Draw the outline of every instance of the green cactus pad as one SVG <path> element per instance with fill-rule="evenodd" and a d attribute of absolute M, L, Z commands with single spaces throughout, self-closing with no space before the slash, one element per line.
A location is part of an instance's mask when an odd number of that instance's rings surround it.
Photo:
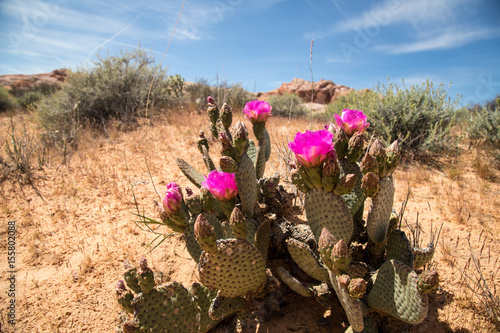
<path fill-rule="evenodd" d="M 264 140 L 266 141 L 266 145 L 265 160 L 268 161 L 270 157 L 271 153 L 271 143 L 270 136 L 267 130 L 268 129 L 265 129 L 264 134 Z"/>
<path fill-rule="evenodd" d="M 254 244 L 258 249 L 261 253 L 264 260 L 267 260 L 268 255 L 268 251 L 270 239 L 271 226 L 270 221 L 271 220 L 267 219 L 261 223 L 258 227 L 257 232 L 256 230 Z"/>
<path fill-rule="evenodd" d="M 255 169 L 253 164 L 251 160 L 248 155 L 244 153 L 241 157 L 240 160 L 237 171 L 235 173 L 235 177 L 238 189 L 239 196 L 241 201 L 242 211 L 248 219 L 252 217 L 254 213 L 254 209 L 257 199 L 257 185 Z"/>
<path fill-rule="evenodd" d="M 190 220 L 188 225 L 184 230 L 185 241 L 188 252 L 195 262 L 198 263 L 202 250 L 196 239 L 194 232 L 194 224 L 196 220 L 197 215 L 193 215 Z"/>
<path fill-rule="evenodd" d="M 322 281 L 328 281 L 329 279 L 328 272 L 326 268 L 318 262 L 318 260 L 307 244 L 304 243 L 292 238 L 287 240 L 287 244 L 288 250 L 292 258 L 297 265 L 307 274 L 317 280 Z"/>
<path fill-rule="evenodd" d="M 342 197 L 346 203 L 351 212 L 351 215 L 353 215 L 358 211 L 363 208 L 363 204 L 366 198 L 361 186 L 363 175 L 359 166 L 357 163 L 351 163 L 346 160 L 348 159 L 340 159 L 339 162 L 342 171 L 340 177 L 349 174 L 354 174 L 356 178 L 356 184 L 353 190 L 349 193 L 342 195 Z"/>
<path fill-rule="evenodd" d="M 370 239 L 376 244 L 383 243 L 387 236 L 394 198 L 395 187 L 392 177 L 382 177 L 380 180 L 380 190 L 378 195 L 374 198 L 370 198 L 369 203 L 367 219 L 367 232 Z"/>
<path fill-rule="evenodd" d="M 175 159 L 176 163 L 179 168 L 182 172 L 196 187 L 201 188 L 201 184 L 204 180 L 204 176 L 198 171 L 188 163 L 182 159 L 178 158 Z"/>
<path fill-rule="evenodd" d="M 218 292 L 216 297 L 215 297 L 210 305 L 209 309 L 208 314 L 213 320 L 220 320 L 233 314 L 240 311 L 244 311 L 247 307 L 247 303 L 243 297 L 238 297 L 232 298 L 224 297 L 220 296 L 220 292 Z"/>
<path fill-rule="evenodd" d="M 401 262 L 410 268 L 414 267 L 413 258 L 413 249 L 408 239 L 403 231 L 395 229 L 397 230 L 393 230 L 389 236 L 386 249 L 387 253 L 387 260 L 395 259 Z"/>
<path fill-rule="evenodd" d="M 265 170 L 266 161 L 265 156 L 265 155 L 267 151 L 266 143 L 267 143 L 264 139 L 259 141 L 259 145 L 257 154 L 257 158 L 255 162 L 256 178 L 259 179 L 263 177 Z"/>
<path fill-rule="evenodd" d="M 304 206 L 308 222 L 317 242 L 318 241 L 323 228 L 327 228 L 335 238 L 337 240 L 343 239 L 347 243 L 349 242 L 353 231 L 353 220 L 348 207 L 342 198 L 331 192 L 326 192 L 321 189 L 312 189 L 305 195 L 305 202 Z"/>
<path fill-rule="evenodd" d="M 266 264 L 259 250 L 254 246 L 245 240 L 237 239 L 231 239 L 227 240 L 217 240 L 217 247 L 218 251 L 214 254 L 203 252 L 198 265 L 198 269 L 201 281 L 206 287 L 217 289 L 221 291 L 221 296 L 226 297 L 252 296 L 260 291 L 266 280 Z"/>
<path fill-rule="evenodd" d="M 201 148 L 203 156 L 203 160 L 209 172 L 216 170 L 216 167 L 212 159 L 211 158 L 207 149 L 205 146 L 201 146 Z"/>
<path fill-rule="evenodd" d="M 418 269 L 424 266 L 429 263 L 432 259 L 435 252 L 435 245 L 432 243 L 430 243 L 427 248 L 423 249 L 416 247 L 413 249 L 414 261 L 414 269 Z"/>
<path fill-rule="evenodd" d="M 347 289 L 339 284 L 338 277 L 338 272 L 333 272 L 332 270 L 328 270 L 331 283 L 336 293 L 338 298 L 346 313 L 349 322 L 351 326 L 355 331 L 359 332 L 364 329 L 363 314 L 361 303 L 359 299 L 352 298 L 349 294 Z"/>
<path fill-rule="evenodd" d="M 276 271 L 279 278 L 287 285 L 293 290 L 302 296 L 306 297 L 310 297 L 314 296 L 314 294 L 312 290 L 306 286 L 300 281 L 289 273 L 286 269 L 280 266 Z"/>
<path fill-rule="evenodd" d="M 393 316 L 401 320 L 411 324 L 418 324 L 424 320 L 428 311 L 428 301 L 427 296 L 419 293 L 417 286 L 418 276 L 411 268 L 396 260 L 389 260 L 384 263 L 373 277 L 373 285 L 371 290 L 366 297 L 367 304 L 372 308 Z"/>
<path fill-rule="evenodd" d="M 247 238 L 246 240 L 252 244 L 255 244 L 255 238 L 257 230 L 259 226 L 258 222 L 253 219 L 247 219 L 247 223 L 246 221 L 247 227 Z"/>
<path fill-rule="evenodd" d="M 257 159 L 258 153 L 258 149 L 254 142 L 255 141 L 249 140 L 248 145 L 247 154 L 250 158 L 252 162 L 253 165 L 255 165 Z"/>
<path fill-rule="evenodd" d="M 138 332 L 162 332 L 173 331 L 183 333 L 189 333 L 201 331 L 206 332 L 215 326 L 220 320 L 215 321 L 208 317 L 208 309 L 211 299 L 215 297 L 215 293 L 198 284 L 193 285 L 189 292 L 179 282 L 172 282 L 161 286 L 157 286 L 148 294 L 138 294 L 131 303 L 135 310 L 134 317 L 134 323 Z"/>

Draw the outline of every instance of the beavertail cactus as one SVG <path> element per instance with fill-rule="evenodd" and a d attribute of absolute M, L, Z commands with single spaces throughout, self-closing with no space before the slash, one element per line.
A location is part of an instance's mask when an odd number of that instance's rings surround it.
<path fill-rule="evenodd" d="M 436 271 L 429 270 L 419 274 L 415 270 L 426 266 L 432 259 L 437 241 L 431 232 L 431 240 L 427 248 L 419 248 L 418 237 L 413 237 L 413 245 L 400 228 L 401 217 L 393 209 L 395 188 L 394 172 L 402 156 L 397 139 L 385 149 L 379 140 L 374 140 L 366 151 L 364 133 L 370 125 L 364 112 L 346 109 L 322 130 L 299 132 L 287 146 L 296 158 L 289 162 L 292 183 L 304 194 L 305 224 L 296 225 L 286 220 L 287 214 L 291 213 L 291 196 L 280 183 L 280 174 L 264 178 L 265 166 L 271 154 L 270 136 L 266 128 L 272 108 L 266 101 L 250 101 L 242 111 L 250 122 L 258 144 L 251 141 L 245 123 L 241 121 L 232 126 L 233 114 L 229 105 L 218 106 L 212 97 L 208 97 L 207 113 L 210 131 L 220 147 L 219 166 L 215 165 L 210 155 L 210 143 L 201 130 L 196 143 L 207 170 L 201 173 L 184 160 L 176 159 L 180 169 L 199 191 L 186 187 L 184 191 L 175 183 L 168 183 L 164 200 L 157 205 L 161 223 L 176 233 L 182 233 L 189 253 L 196 262 L 200 282 L 186 289 L 179 283 L 173 282 L 158 286 L 145 259 L 141 260 L 139 270 L 127 262 L 123 280 L 119 281 L 116 289 L 117 299 L 125 311 L 134 314 L 134 319 L 123 324 L 123 332 L 206 332 L 227 316 L 236 315 L 242 327 L 249 327 L 271 311 L 278 310 L 283 289 L 273 273 L 292 290 L 305 297 L 314 298 L 327 308 L 332 308 L 331 295 L 335 291 L 350 324 L 348 332 L 378 332 L 389 321 L 417 324 L 424 320 L 428 311 L 428 294 L 436 291 L 439 286 L 439 277 Z M 294 275 L 298 266 L 309 277 L 306 284 Z M 286 263 L 272 271 L 267 266 L 274 258 Z"/>

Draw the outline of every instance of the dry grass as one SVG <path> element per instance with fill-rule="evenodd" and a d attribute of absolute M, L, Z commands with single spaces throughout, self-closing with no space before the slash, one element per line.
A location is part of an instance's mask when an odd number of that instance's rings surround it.
<path fill-rule="evenodd" d="M 82 140 L 68 163 L 61 164 L 63 158 L 52 151 L 50 161 L 42 169 L 34 168 L 34 183 L 40 195 L 31 187 L 23 185 L 24 195 L 19 195 L 19 186 L 5 181 L 0 199 L 0 232 L 5 233 L 8 220 L 16 220 L 18 229 L 17 332 L 115 332 L 117 327 L 126 317 L 114 298 L 115 283 L 121 277 L 123 258 L 135 263 L 144 255 L 153 269 L 164 272 L 162 281 L 176 280 L 186 284 L 197 280 L 196 269 L 179 236 L 173 236 L 150 254 L 146 248 L 155 235 L 143 232 L 134 224 L 135 200 L 146 216 L 156 217 L 152 201 L 163 194 L 165 184 L 176 180 L 182 187 L 191 185 L 174 164 L 175 157 L 182 158 L 200 170 L 205 168 L 195 144 L 198 131 L 205 128 L 205 116 L 194 112 L 190 114 L 169 114 L 152 127 L 144 126 L 128 133 L 114 132 L 111 138 L 101 137 L 91 132 L 83 133 Z M 474 252 L 481 264 L 481 272 L 492 293 L 497 295 L 494 286 L 500 283 L 493 259 L 500 257 L 499 231 L 500 187 L 498 183 L 478 176 L 473 165 L 473 155 L 464 154 L 451 165 L 444 163 L 443 171 L 418 165 L 407 165 L 396 172 L 397 187 L 394 207 L 399 208 L 411 186 L 411 193 L 406 212 L 409 221 L 416 221 L 417 212 L 422 231 L 421 239 L 425 241 L 430 238 L 430 226 L 443 226 L 435 258 L 443 281 L 442 290 L 446 292 L 446 306 L 436 309 L 431 315 L 436 332 L 461 329 L 488 331 L 495 329 L 485 308 L 463 281 L 462 272 L 471 255 L 467 241 L 469 233 L 474 241 L 483 229 L 481 241 L 485 244 L 482 252 Z M 281 146 L 280 154 L 274 151 L 265 175 L 283 172 L 287 141 L 292 139 L 296 132 L 311 128 L 308 120 L 273 117 L 268 128 L 275 146 Z M 316 317 L 312 309 L 304 309 L 303 324 L 316 327 Z M 220 156 L 218 144 L 209 139 L 211 156 L 216 162 Z M 6 287 L 5 272 L 0 269 L 0 288 Z M 279 317 L 268 327 L 287 327 L 282 325 Z M 242 114 L 235 114 L 234 121 L 244 121 Z M 34 124 L 26 122 L 27 130 L 34 131 Z M 4 258 L 5 244 L 0 244 L 0 253 Z M 7 298 L 0 298 L 0 308 L 5 306 Z M 10 120 L 3 117 L 1 124 L 6 127 Z M 320 129 L 322 124 L 314 123 L 312 129 Z M 9 332 L 9 326 L 0 318 L 2 325 Z M 468 275 L 475 267 L 470 265 Z"/>

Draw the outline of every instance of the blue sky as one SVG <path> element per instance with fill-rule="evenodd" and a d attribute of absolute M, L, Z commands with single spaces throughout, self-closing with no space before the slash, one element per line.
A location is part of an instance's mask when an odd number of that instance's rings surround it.
<path fill-rule="evenodd" d="M 391 81 L 400 83 L 403 77 L 407 85 L 420 84 L 429 78 L 436 85 L 443 83 L 446 88 L 452 83 L 448 96 L 462 95 L 462 104 L 482 102 L 494 98 L 500 91 L 500 1 L 496 0 L 278 0 L 186 0 L 172 43 L 162 65 L 168 68 L 170 74 L 179 74 L 189 81 L 204 78 L 215 83 L 216 78 L 242 84 L 247 90 L 255 92 L 274 89 L 296 77 L 311 80 L 310 43 L 314 38 L 312 70 L 315 80 L 326 79 L 358 89 L 371 88 L 379 82 L 386 83 L 389 76 Z M 101 1 L 53 0 L 0 0 L 0 74 L 28 74 L 49 72 L 56 68 L 85 66 L 98 52 L 115 54 L 122 49 L 133 48 L 140 44 L 151 52 L 159 63 L 167 46 L 182 5 L 182 0 L 152 0 L 145 2 L 122 0 Z"/>

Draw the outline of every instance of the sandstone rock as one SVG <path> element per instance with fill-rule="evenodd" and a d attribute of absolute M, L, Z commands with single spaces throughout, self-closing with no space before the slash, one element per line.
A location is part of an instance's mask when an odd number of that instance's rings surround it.
<path fill-rule="evenodd" d="M 280 95 L 284 93 L 294 93 L 300 97 L 305 102 L 311 102 L 311 94 L 313 103 L 327 104 L 340 96 L 346 95 L 355 89 L 342 85 L 338 85 L 331 81 L 322 79 L 322 80 L 315 82 L 311 85 L 311 82 L 303 79 L 295 78 L 289 83 L 284 83 L 278 88 L 265 93 L 258 93 L 257 96 L 260 99 L 265 100 L 274 95 Z"/>
<path fill-rule="evenodd" d="M 4 88 L 8 90 L 17 89 L 29 89 L 43 83 L 52 85 L 59 84 L 64 81 L 68 74 L 68 70 L 63 68 L 64 69 L 56 69 L 50 73 L 46 73 L 30 75 L 6 75 L 0 76 L 0 83 Z"/>

